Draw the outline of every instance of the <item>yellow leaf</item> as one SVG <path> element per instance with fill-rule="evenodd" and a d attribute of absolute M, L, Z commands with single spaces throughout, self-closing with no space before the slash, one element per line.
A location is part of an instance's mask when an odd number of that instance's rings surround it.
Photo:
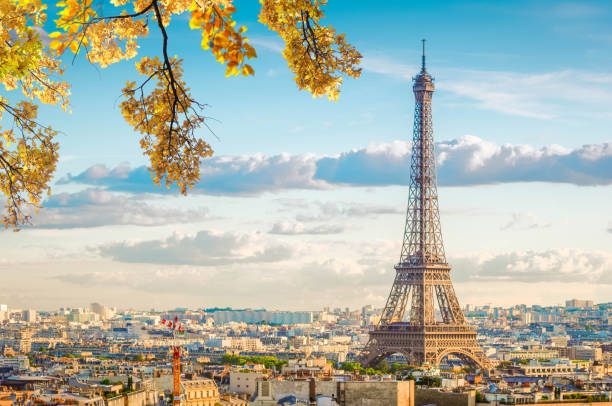
<path fill-rule="evenodd" d="M 76 54 L 78 52 L 79 44 L 77 41 L 72 41 L 70 45 L 70 50 L 74 53 Z"/>
<path fill-rule="evenodd" d="M 189 22 L 190 29 L 199 29 L 201 26 L 201 22 L 203 21 L 199 18 L 196 18 L 195 16 L 190 19 L 190 24 Z"/>
<path fill-rule="evenodd" d="M 201 46 L 203 50 L 208 50 L 210 47 L 208 38 L 203 38 L 201 42 Z"/>

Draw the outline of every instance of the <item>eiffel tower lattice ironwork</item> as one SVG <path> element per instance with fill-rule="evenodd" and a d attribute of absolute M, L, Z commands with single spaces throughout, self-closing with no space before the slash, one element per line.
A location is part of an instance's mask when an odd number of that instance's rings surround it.
<path fill-rule="evenodd" d="M 485 369 L 490 367 L 490 363 L 476 339 L 476 332 L 467 324 L 454 290 L 450 275 L 451 268 L 446 262 L 439 216 L 431 101 L 434 90 L 433 79 L 425 69 L 425 40 L 423 40 L 422 70 L 414 79 L 415 111 L 408 207 L 400 262 L 395 266 L 396 276 L 380 320 L 375 329 L 371 331 L 369 341 L 362 353 L 361 364 L 373 366 L 380 360 L 394 353 L 402 353 L 409 364 L 420 365 L 426 362 L 436 367 L 449 353 L 474 366 Z"/>

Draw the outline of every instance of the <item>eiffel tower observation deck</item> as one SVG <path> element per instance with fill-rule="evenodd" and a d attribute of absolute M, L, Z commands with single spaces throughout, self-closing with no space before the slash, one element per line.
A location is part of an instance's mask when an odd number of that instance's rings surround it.
<path fill-rule="evenodd" d="M 362 364 L 372 366 L 393 353 L 401 353 L 409 364 L 418 365 L 425 363 L 438 366 L 444 357 L 452 355 L 475 367 L 485 369 L 490 368 L 490 363 L 476 339 L 476 333 L 466 322 L 454 290 L 450 275 L 451 268 L 446 261 L 439 215 L 431 100 L 435 89 L 433 77 L 426 71 L 425 56 L 425 40 L 423 41 L 422 69 L 414 79 L 413 90 L 415 97 L 415 109 L 408 206 L 403 241 L 399 263 L 395 265 L 396 276 L 380 320 L 375 329 L 371 331 L 369 341 L 362 353 Z"/>

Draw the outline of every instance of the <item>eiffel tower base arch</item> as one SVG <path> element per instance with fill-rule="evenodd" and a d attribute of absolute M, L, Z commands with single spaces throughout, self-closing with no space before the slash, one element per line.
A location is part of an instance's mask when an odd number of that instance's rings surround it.
<path fill-rule="evenodd" d="M 450 334 L 443 332 L 424 334 L 418 334 L 408 331 L 393 331 L 386 335 L 380 330 L 370 332 L 371 338 L 363 351 L 360 359 L 362 366 L 373 367 L 382 360 L 393 354 L 402 354 L 409 365 L 421 366 L 426 363 L 432 366 L 438 367 L 444 358 L 449 355 L 453 355 L 475 369 L 486 370 L 491 369 L 491 364 L 476 340 L 475 333 L 470 331 L 465 334 Z M 396 346 L 399 341 L 412 341 L 413 345 L 417 335 L 421 335 L 423 346 L 419 348 Z M 455 341 L 453 346 L 443 345 L 450 340 Z M 457 338 L 462 335 L 469 337 Z"/>

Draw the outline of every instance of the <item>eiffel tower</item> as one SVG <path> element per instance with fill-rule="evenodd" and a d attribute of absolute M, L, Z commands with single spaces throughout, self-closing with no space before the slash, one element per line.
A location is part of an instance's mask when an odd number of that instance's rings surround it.
<path fill-rule="evenodd" d="M 363 351 L 361 360 L 364 365 L 373 366 L 379 361 L 394 353 L 401 353 L 409 364 L 418 365 L 426 363 L 437 367 L 445 356 L 451 354 L 477 368 L 486 369 L 490 367 L 490 362 L 477 342 L 475 331 L 467 324 L 454 291 L 450 275 L 451 268 L 446 262 L 439 216 L 431 101 L 434 90 L 433 79 L 425 67 L 425 40 L 423 40 L 422 69 L 414 79 L 415 110 L 408 208 L 400 260 L 395 266 L 396 276 L 379 323 L 370 334 L 369 341 Z"/>

